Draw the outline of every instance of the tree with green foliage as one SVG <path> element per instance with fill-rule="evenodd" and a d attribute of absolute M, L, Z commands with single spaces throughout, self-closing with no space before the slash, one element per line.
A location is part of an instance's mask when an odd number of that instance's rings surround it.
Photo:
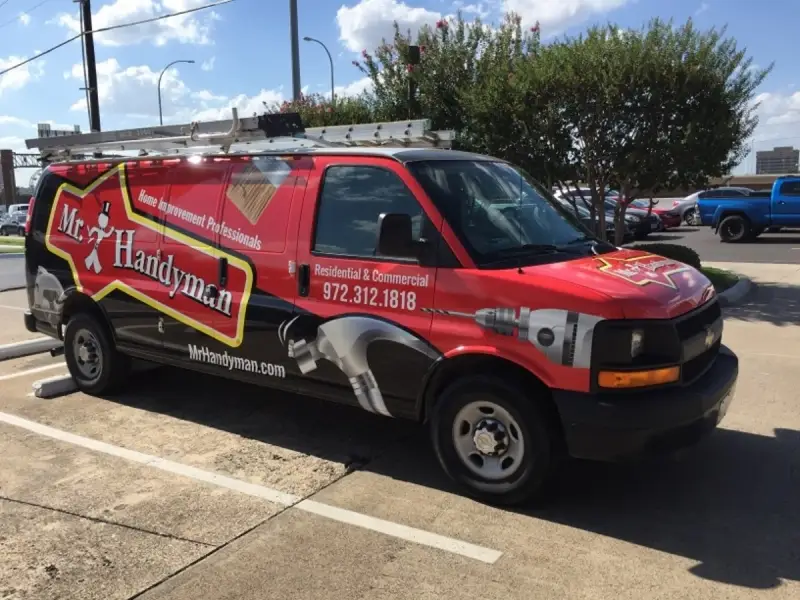
<path fill-rule="evenodd" d="M 285 101 L 268 108 L 268 112 L 298 112 L 305 127 L 313 127 L 370 122 L 374 120 L 375 108 L 375 101 L 368 93 L 363 93 L 355 97 L 338 96 L 334 105 L 330 100 L 319 94 L 302 95 L 298 101 Z"/>
<path fill-rule="evenodd" d="M 633 200 L 654 193 L 667 186 L 705 186 L 710 178 L 726 173 L 742 159 L 747 140 L 757 123 L 752 106 L 753 93 L 770 69 L 753 70 L 743 51 L 737 49 L 734 41 L 713 30 L 706 32 L 697 31 L 690 20 L 680 28 L 656 19 L 640 31 L 622 30 L 613 25 L 592 28 L 583 36 L 555 43 L 547 48 L 548 59 L 557 62 L 565 99 L 563 107 L 573 130 L 582 170 L 592 193 L 592 204 L 601 210 L 607 190 L 618 190 L 620 199 L 615 218 L 618 245 L 622 240 L 625 210 Z M 604 213 L 600 210 L 600 232 Z"/>
<path fill-rule="evenodd" d="M 491 33 L 478 19 L 468 24 L 459 13 L 453 20 L 441 19 L 433 27 L 425 25 L 414 39 L 410 34 L 401 32 L 397 23 L 394 24 L 394 36 L 390 43 L 385 41 L 374 51 L 363 50 L 361 60 L 354 61 L 354 66 L 371 79 L 377 119 L 388 121 L 423 118 L 431 119 L 433 129 L 463 130 L 467 122 L 461 95 L 473 85 L 476 65 Z M 412 44 L 420 47 L 420 64 L 409 65 L 409 48 Z M 416 86 L 416 104 L 409 104 L 409 81 Z"/>

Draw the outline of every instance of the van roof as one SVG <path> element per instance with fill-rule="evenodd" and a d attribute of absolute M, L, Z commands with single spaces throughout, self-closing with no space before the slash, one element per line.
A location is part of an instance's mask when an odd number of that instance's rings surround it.
<path fill-rule="evenodd" d="M 54 161 L 50 165 L 62 167 L 92 163 L 109 163 L 168 160 L 193 156 L 224 157 L 309 155 L 314 156 L 368 156 L 389 158 L 405 163 L 409 162 L 439 160 L 460 160 L 505 162 L 501 159 L 481 154 L 449 149 L 427 148 L 414 148 L 382 146 L 378 147 L 316 147 L 285 150 L 244 150 L 225 153 L 221 152 L 199 153 L 170 153 L 135 156 L 110 156 L 94 158 Z"/>

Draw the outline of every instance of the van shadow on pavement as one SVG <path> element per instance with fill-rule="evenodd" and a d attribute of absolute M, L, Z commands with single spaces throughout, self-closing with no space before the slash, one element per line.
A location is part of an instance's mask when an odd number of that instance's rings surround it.
<path fill-rule="evenodd" d="M 777 283 L 765 283 L 761 282 L 756 284 L 754 291 L 749 293 L 743 304 L 727 307 L 723 310 L 725 318 L 743 321 L 756 321 L 765 322 L 780 326 L 800 324 L 800 286 Z"/>
<path fill-rule="evenodd" d="M 752 589 L 768 589 L 781 585 L 780 578 L 800 582 L 800 511 L 796 510 L 800 491 L 800 431 L 776 430 L 774 438 L 721 428 L 679 459 L 626 465 L 609 465 L 575 461 L 568 464 L 549 503 L 513 511 L 533 519 L 542 519 L 691 559 L 699 563 L 691 570 L 696 576 Z M 458 493 L 438 467 L 424 427 L 367 414 L 358 409 L 162 367 L 114 402 L 196 423 L 388 477 L 451 493 Z"/>

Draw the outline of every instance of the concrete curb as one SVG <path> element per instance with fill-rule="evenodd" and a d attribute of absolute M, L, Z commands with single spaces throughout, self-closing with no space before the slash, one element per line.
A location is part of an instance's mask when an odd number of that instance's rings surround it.
<path fill-rule="evenodd" d="M 48 337 L 43 337 L 30 340 L 4 345 L 0 345 L 0 361 L 8 360 L 41 353 L 48 352 L 53 349 L 61 347 L 63 345 L 61 341 L 57 339 Z"/>
<path fill-rule="evenodd" d="M 73 378 L 69 375 L 61 375 L 35 381 L 32 385 L 34 396 L 38 398 L 44 398 L 46 399 L 68 394 L 76 391 L 77 387 Z"/>
<path fill-rule="evenodd" d="M 9 258 L 18 258 L 23 257 L 25 256 L 24 252 L 19 252 L 21 253 L 0 253 L 0 259 Z"/>
<path fill-rule="evenodd" d="M 720 305 L 724 307 L 733 306 L 741 304 L 751 291 L 755 289 L 755 284 L 749 278 L 739 275 L 739 281 L 728 289 L 720 293 L 719 296 Z"/>

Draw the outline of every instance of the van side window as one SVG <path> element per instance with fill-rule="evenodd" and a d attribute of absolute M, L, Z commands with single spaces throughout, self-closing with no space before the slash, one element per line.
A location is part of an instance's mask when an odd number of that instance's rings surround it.
<path fill-rule="evenodd" d="M 379 216 L 383 213 L 403 213 L 412 216 L 412 231 L 415 241 L 420 238 L 424 213 L 416 198 L 397 175 L 384 168 L 368 166 L 342 166 L 329 167 L 325 173 L 320 194 L 313 251 L 319 253 L 363 257 L 374 257 L 377 240 Z"/>

